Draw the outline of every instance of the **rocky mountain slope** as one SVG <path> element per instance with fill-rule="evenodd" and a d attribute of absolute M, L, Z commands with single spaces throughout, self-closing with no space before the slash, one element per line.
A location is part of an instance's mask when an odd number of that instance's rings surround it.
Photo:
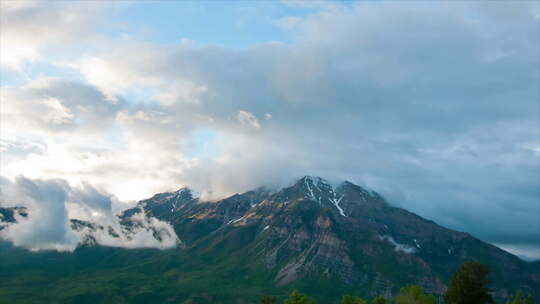
<path fill-rule="evenodd" d="M 177 270 L 180 276 L 201 282 L 218 280 L 238 280 L 250 288 L 265 285 L 276 289 L 317 284 L 321 286 L 336 286 L 336 291 L 347 290 L 369 297 L 382 294 L 388 296 L 394 294 L 405 284 L 420 284 L 430 293 L 443 294 L 453 271 L 464 261 L 476 260 L 491 266 L 493 287 L 500 300 L 518 288 L 536 295 L 540 287 L 540 272 L 538 268 L 496 247 L 479 240 L 467 233 L 450 230 L 403 209 L 390 206 L 381 195 L 346 181 L 335 187 L 322 178 L 305 176 L 290 186 L 276 191 L 260 188 L 215 202 L 202 202 L 192 190 L 184 188 L 172 193 L 161 193 L 141 202 L 134 208 L 124 211 L 119 217 L 124 233 L 138 227 L 137 218 L 154 219 L 172 224 L 178 240 L 173 255 L 154 260 L 164 272 L 173 273 Z M 72 229 L 91 231 L 104 230 L 113 235 L 119 232 L 72 219 Z M 190 256 L 199 263 L 191 272 L 181 267 Z M 333 292 L 326 290 L 314 290 L 323 298 Z M 90 232 L 86 245 L 97 244 Z M 182 258 L 175 255 L 179 252 L 186 253 Z M 161 233 L 154 232 L 157 240 Z"/>
<path fill-rule="evenodd" d="M 377 193 L 345 181 L 335 188 L 322 178 L 305 176 L 291 186 L 274 192 L 261 188 L 241 194 L 237 194 L 217 202 L 200 202 L 186 187 L 174 193 L 163 193 L 141 202 L 136 208 L 126 211 L 123 216 L 141 212 L 172 224 L 178 236 L 186 246 L 195 248 L 201 252 L 218 252 L 224 248 L 240 249 L 246 257 L 246 262 L 261 263 L 269 270 L 275 270 L 274 283 L 279 286 L 286 285 L 296 280 L 311 276 L 321 276 L 336 279 L 364 290 L 370 294 L 395 294 L 403 284 L 420 284 L 430 292 L 441 295 L 445 290 L 448 279 L 459 264 L 468 260 L 478 260 L 491 266 L 498 295 L 502 297 L 509 292 L 508 287 L 518 284 L 520 288 L 530 292 L 540 289 L 540 273 L 530 271 L 527 263 L 509 253 L 475 238 L 468 233 L 453 231 L 405 210 L 391 206 Z"/>

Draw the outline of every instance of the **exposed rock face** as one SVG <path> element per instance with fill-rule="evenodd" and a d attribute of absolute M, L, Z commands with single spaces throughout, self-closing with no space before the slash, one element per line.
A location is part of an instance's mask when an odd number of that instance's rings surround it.
<path fill-rule="evenodd" d="M 420 284 L 430 293 L 442 294 L 454 270 L 465 261 L 476 260 L 489 265 L 493 274 L 494 287 L 503 295 L 519 288 L 537 296 L 540 289 L 540 265 L 526 263 L 511 254 L 462 232 L 453 231 L 405 210 L 389 205 L 381 195 L 346 181 L 335 187 L 321 178 L 305 176 L 292 185 L 276 191 L 260 188 L 215 202 L 202 202 L 192 190 L 185 188 L 172 192 L 158 194 L 119 215 L 121 229 L 74 220 L 70 223 L 75 231 L 100 231 L 112 238 L 129 238 L 131 232 L 138 230 L 150 231 L 157 240 L 169 232 L 149 224 L 156 219 L 172 225 L 181 242 L 181 246 L 197 255 L 209 256 L 209 261 L 232 255 L 238 255 L 246 266 L 272 273 L 274 284 L 281 286 L 306 278 L 326 278 L 338 281 L 373 296 L 381 294 L 389 296 L 398 292 L 399 288 L 407 284 Z M 0 225 L 13 220 L 13 212 L 0 209 Z M 86 246 L 99 243 L 89 232 Z"/>
<path fill-rule="evenodd" d="M 345 241 L 340 239 L 334 230 L 334 224 L 331 218 L 322 214 L 317 217 L 314 223 L 309 223 L 314 228 L 311 232 L 309 229 L 302 229 L 299 231 L 295 231 L 294 226 L 285 227 L 281 229 L 276 237 L 283 240 L 275 249 L 275 253 L 269 253 L 269 257 L 273 256 L 276 260 L 275 264 L 284 261 L 290 260 L 288 264 L 281 268 L 276 278 L 278 285 L 287 284 L 293 279 L 309 274 L 310 272 L 323 274 L 327 276 L 331 274 L 336 276 L 346 283 L 357 283 L 361 280 L 361 276 L 350 256 L 349 249 Z M 287 276 L 283 277 L 283 273 L 289 274 L 294 268 L 294 276 Z"/>
<path fill-rule="evenodd" d="M 531 292 L 540 285 L 534 278 L 538 277 L 538 271 L 529 270 L 526 263 L 498 248 L 480 241 L 466 233 L 449 230 L 403 209 L 392 207 L 377 193 L 346 181 L 335 187 L 322 178 L 305 176 L 291 186 L 274 192 L 261 188 L 241 194 L 237 194 L 217 202 L 202 202 L 193 196 L 188 188 L 179 192 L 159 194 L 139 204 L 138 210 L 172 223 L 179 237 L 187 242 L 186 246 L 205 253 L 218 252 L 227 246 L 246 255 L 246 263 L 262 263 L 270 271 L 275 272 L 274 283 L 280 286 L 308 276 L 320 276 L 337 279 L 347 284 L 368 290 L 373 294 L 392 294 L 405 284 L 420 284 L 431 293 L 442 294 L 446 288 L 445 283 L 460 263 L 469 260 L 478 260 L 489 265 L 497 275 L 496 283 L 501 291 L 518 281 L 520 288 Z M 128 210 L 126 214 L 136 211 Z"/>

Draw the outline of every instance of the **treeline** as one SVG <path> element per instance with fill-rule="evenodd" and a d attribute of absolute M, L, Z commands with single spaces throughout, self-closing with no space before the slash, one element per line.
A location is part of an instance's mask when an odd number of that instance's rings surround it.
<path fill-rule="evenodd" d="M 486 265 L 476 262 L 466 262 L 458 268 L 450 282 L 448 289 L 444 297 L 444 304 L 492 304 L 496 303 L 491 295 L 491 291 L 488 287 L 489 282 L 488 278 L 489 270 Z M 438 304 L 437 299 L 434 295 L 424 293 L 421 286 L 415 285 L 409 285 L 401 289 L 399 294 L 393 298 L 389 299 L 379 296 L 369 301 L 360 297 L 348 295 L 343 296 L 341 303 L 344 304 Z M 284 301 L 283 304 L 316 304 L 316 301 L 307 295 L 294 290 Z M 526 296 L 519 290 L 510 301 L 505 304 L 534 304 L 534 298 L 530 295 Z M 261 297 L 260 304 L 276 304 L 278 299 L 274 296 L 270 296 L 266 295 Z"/>

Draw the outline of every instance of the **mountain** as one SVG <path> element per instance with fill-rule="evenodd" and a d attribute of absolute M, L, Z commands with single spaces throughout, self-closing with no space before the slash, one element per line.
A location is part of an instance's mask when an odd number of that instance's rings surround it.
<path fill-rule="evenodd" d="M 480 261 L 490 267 L 493 288 L 498 299 L 503 299 L 519 288 L 540 297 L 540 268 L 534 263 L 527 263 L 509 253 L 475 238 L 467 233 L 450 230 L 406 210 L 392 206 L 378 193 L 346 181 L 335 187 L 322 178 L 306 176 L 287 187 L 274 192 L 263 187 L 214 202 L 202 201 L 194 191 L 184 187 L 174 192 L 157 194 L 118 215 L 122 233 L 127 235 L 134 229 L 150 230 L 157 240 L 168 234 L 149 224 L 155 221 L 170 223 L 178 239 L 173 250 L 129 250 L 98 246 L 100 242 L 90 236 L 97 231 L 120 234 L 105 227 L 71 219 L 73 230 L 87 231 L 85 243 L 73 253 L 54 258 L 54 272 L 63 274 L 51 283 L 52 288 L 62 289 L 63 299 L 73 300 L 86 293 L 98 297 L 115 297 L 133 302 L 151 299 L 174 303 L 251 303 L 262 293 L 284 295 L 292 288 L 299 288 L 315 296 L 323 303 L 335 303 L 343 293 L 357 294 L 367 297 L 396 295 L 400 287 L 409 284 L 421 284 L 429 293 L 442 295 L 453 272 L 462 263 L 469 260 Z M 22 279 L 17 267 L 34 259 L 43 259 L 44 253 L 35 254 L 25 253 L 23 258 L 15 259 L 7 253 L 21 250 L 5 245 L 3 257 L 9 256 L 10 264 L 0 262 L 0 269 L 13 274 L 8 277 L 0 275 L 0 292 L 17 299 L 8 288 L 25 291 L 19 282 L 36 283 Z M 147 291 L 141 296 L 138 290 L 126 289 L 120 282 L 144 278 L 144 283 L 128 285 Z M 90 277 L 96 282 L 93 289 L 82 288 L 77 282 Z M 100 261 L 89 268 L 80 256 Z M 14 217 L 3 215 L 0 219 L 7 222 Z M 44 276 L 52 272 L 32 269 Z M 65 294 L 65 287 L 78 291 Z M 159 281 L 160 285 L 150 284 L 147 280 Z M 1 215 L 13 212 L 0 209 Z M 56 295 L 48 295 L 54 301 Z"/>
<path fill-rule="evenodd" d="M 1 208 L 0 206 L 0 231 L 12 224 L 17 222 L 16 217 L 17 216 L 19 216 L 25 219 L 28 215 L 27 211 L 25 207 L 21 207 Z"/>

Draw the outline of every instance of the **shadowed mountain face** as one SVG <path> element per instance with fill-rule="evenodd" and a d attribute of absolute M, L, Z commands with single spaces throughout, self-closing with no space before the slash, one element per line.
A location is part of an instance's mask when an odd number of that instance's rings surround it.
<path fill-rule="evenodd" d="M 306 176 L 291 186 L 274 192 L 261 188 L 241 194 L 237 194 L 217 202 L 203 202 L 187 187 L 174 192 L 158 194 L 119 215 L 122 227 L 130 227 L 137 216 L 154 217 L 173 226 L 181 245 L 167 253 L 161 252 L 152 262 L 162 266 L 156 268 L 156 273 L 178 271 L 184 276 L 194 276 L 202 283 L 208 280 L 214 282 L 224 268 L 231 270 L 221 279 L 236 280 L 264 276 L 258 280 L 246 279 L 247 287 L 238 282 L 237 288 L 255 288 L 268 285 L 278 290 L 315 282 L 328 286 L 336 286 L 336 291 L 351 290 L 365 296 L 385 295 L 390 296 L 407 284 L 420 284 L 430 293 L 442 294 L 454 270 L 462 263 L 469 260 L 477 260 L 490 266 L 496 297 L 501 299 L 518 288 L 534 294 L 540 287 L 540 273 L 536 264 L 529 264 L 498 248 L 477 239 L 468 234 L 447 229 L 403 209 L 390 206 L 379 194 L 348 182 L 333 187 L 324 179 Z M 183 268 L 178 259 L 197 259 L 196 275 Z M 323 298 L 332 291 L 313 290 Z M 198 271 L 204 271 L 206 275 L 200 275 Z M 78 225 L 87 224 L 71 222 Z"/>

